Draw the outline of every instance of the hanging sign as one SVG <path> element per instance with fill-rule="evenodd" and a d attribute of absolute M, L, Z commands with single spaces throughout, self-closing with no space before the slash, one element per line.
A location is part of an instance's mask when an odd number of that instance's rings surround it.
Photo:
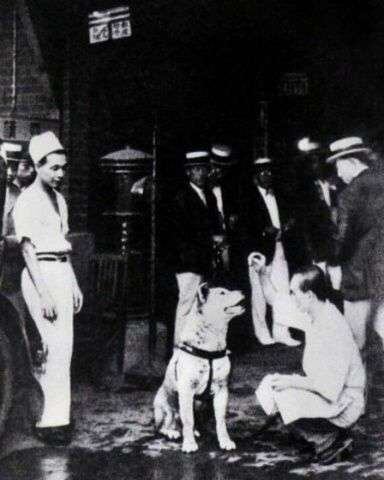
<path fill-rule="evenodd" d="M 105 42 L 109 40 L 115 40 L 130 37 L 132 34 L 129 6 L 124 6 L 101 11 L 94 11 L 88 15 L 89 22 L 89 40 L 90 44 Z"/>

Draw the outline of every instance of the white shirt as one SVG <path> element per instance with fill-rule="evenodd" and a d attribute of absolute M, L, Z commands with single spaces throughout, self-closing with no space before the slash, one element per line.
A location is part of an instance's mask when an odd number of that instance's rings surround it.
<path fill-rule="evenodd" d="M 35 248 L 37 253 L 59 253 L 71 251 L 71 244 L 66 240 L 65 236 L 68 232 L 68 209 L 64 198 L 59 192 L 55 191 L 59 212 L 57 212 L 48 194 L 41 189 L 35 181 L 31 186 L 24 190 L 17 199 L 14 209 L 13 214 L 15 225 L 16 237 L 20 243 L 24 237 L 30 239 Z"/>
<path fill-rule="evenodd" d="M 314 321 L 306 314 L 299 311 L 295 302 L 289 294 L 277 294 L 273 304 L 273 320 L 290 327 L 298 328 L 305 331 L 306 339 L 302 362 L 303 371 L 314 387 L 314 392 L 294 388 L 290 388 L 274 394 L 280 412 L 285 423 L 289 423 L 300 418 L 327 418 L 333 423 L 341 427 L 350 427 L 358 418 L 364 409 L 364 390 L 366 382 L 366 376 L 360 353 L 355 341 L 351 330 L 344 317 L 330 301 L 325 301 L 321 319 Z"/>
<path fill-rule="evenodd" d="M 225 229 L 224 209 L 223 204 L 222 190 L 220 186 L 216 186 L 212 188 L 212 191 L 216 198 L 218 210 L 220 214 L 223 229 Z"/>
<path fill-rule="evenodd" d="M 281 226 L 278 207 L 274 193 L 269 192 L 268 195 L 266 189 L 259 186 L 258 185 L 258 189 L 263 198 L 267 208 L 273 227 L 274 227 L 280 230 Z"/>
<path fill-rule="evenodd" d="M 194 183 L 190 182 L 191 187 L 194 189 L 204 204 L 206 206 L 207 206 L 207 202 L 206 197 L 202 189 L 195 185 Z"/>

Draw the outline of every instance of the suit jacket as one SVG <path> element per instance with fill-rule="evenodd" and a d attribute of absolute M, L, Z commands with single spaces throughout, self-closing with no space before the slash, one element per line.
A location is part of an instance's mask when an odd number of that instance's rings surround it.
<path fill-rule="evenodd" d="M 210 275 L 212 267 L 213 257 L 213 245 L 212 236 L 216 234 L 223 234 L 221 226 L 215 197 L 212 192 L 206 191 L 207 205 L 204 204 L 195 190 L 188 183 L 176 196 L 173 208 L 173 218 L 171 234 L 171 244 L 173 251 L 173 265 L 176 272 L 192 272 L 200 274 L 206 277 Z"/>
<path fill-rule="evenodd" d="M 346 299 L 352 301 L 384 296 L 384 220 L 383 216 L 384 208 L 384 173 L 368 168 L 355 178 L 340 194 L 338 205 L 338 230 L 336 238 L 336 257 L 342 268 L 342 278 L 341 289 Z"/>
<path fill-rule="evenodd" d="M 268 263 L 272 261 L 275 249 L 275 236 L 270 230 L 272 224 L 268 210 L 264 200 L 257 187 L 253 186 L 245 193 L 242 199 L 239 214 L 239 238 L 241 243 L 242 257 L 246 259 L 249 254 L 253 251 L 259 251 L 265 255 Z M 285 195 L 278 189 L 274 189 L 274 193 L 278 208 L 282 232 L 282 241 L 286 257 L 290 271 L 294 270 L 308 261 L 308 253 L 303 230 L 303 223 L 298 212 L 295 200 Z"/>
<path fill-rule="evenodd" d="M 302 206 L 302 216 L 305 220 L 305 229 L 306 237 L 311 257 L 315 262 L 329 261 L 333 258 L 334 252 L 334 239 L 336 231 L 335 214 L 337 206 L 337 190 L 335 186 L 330 189 L 331 205 L 327 204 L 320 186 L 315 183 L 312 179 L 307 179 L 306 185 L 302 190 L 303 199 Z"/>

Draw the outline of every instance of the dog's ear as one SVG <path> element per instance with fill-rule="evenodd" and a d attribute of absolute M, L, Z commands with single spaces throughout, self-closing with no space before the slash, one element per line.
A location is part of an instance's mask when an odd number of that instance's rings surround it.
<path fill-rule="evenodd" d="M 197 291 L 197 295 L 198 309 L 206 302 L 208 297 L 209 291 L 209 287 L 207 283 L 202 283 L 199 287 Z"/>

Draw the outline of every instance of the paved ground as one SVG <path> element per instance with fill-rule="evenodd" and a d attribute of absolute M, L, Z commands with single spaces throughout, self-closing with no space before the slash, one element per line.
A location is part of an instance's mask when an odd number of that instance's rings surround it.
<path fill-rule="evenodd" d="M 328 479 L 352 478 L 357 479 L 373 479 L 384 478 L 384 384 L 382 375 L 376 374 L 369 412 L 354 429 L 355 449 L 353 458 L 349 461 L 326 467 L 315 464 L 305 464 L 299 456 L 285 433 L 275 430 L 256 438 L 254 434 L 264 418 L 260 409 L 254 402 L 254 389 L 263 375 L 277 369 L 277 365 L 283 365 L 278 371 L 293 371 L 300 363 L 300 349 L 272 346 L 252 353 L 234 357 L 228 420 L 230 431 L 239 448 L 235 452 L 223 453 L 218 449 L 213 432 L 213 425 L 208 425 L 200 441 L 200 450 L 197 454 L 185 455 L 180 452 L 180 443 L 167 441 L 154 434 L 151 405 L 155 390 L 155 384 L 133 377 L 131 384 L 118 393 L 102 392 L 86 382 L 76 382 L 74 386 L 73 410 L 76 418 L 76 435 L 70 448 L 48 448 L 36 440 L 21 427 L 20 417 L 21 413 L 16 411 L 13 422 L 1 444 L 0 480 L 93 480 L 139 478 L 162 480 L 171 478 L 187 480 L 210 479 L 214 480 L 296 478 L 309 476 L 313 478 Z"/>

